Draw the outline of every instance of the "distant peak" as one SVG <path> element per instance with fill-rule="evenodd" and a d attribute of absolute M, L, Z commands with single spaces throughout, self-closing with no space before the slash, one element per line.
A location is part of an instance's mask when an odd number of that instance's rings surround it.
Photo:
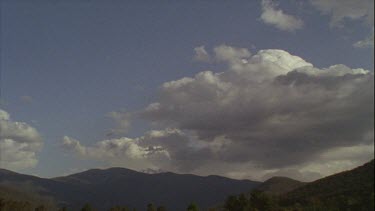
<path fill-rule="evenodd" d="M 290 181 L 301 182 L 299 181 L 288 177 L 282 176 L 276 176 L 272 177 L 265 181 L 265 182 L 280 181 Z"/>
<path fill-rule="evenodd" d="M 123 174 L 124 173 L 142 173 L 131 169 L 119 167 L 110 167 L 112 168 L 101 169 L 97 168 L 91 169 L 81 172 L 75 174 L 71 174 L 74 175 L 91 174 L 102 174 L 109 173 L 114 174 L 119 173 Z M 71 176 L 70 174 L 69 176 Z"/>
<path fill-rule="evenodd" d="M 165 171 L 161 169 L 156 169 L 148 168 L 146 169 L 140 171 L 140 172 L 148 174 L 154 174 L 165 173 Z"/>
<path fill-rule="evenodd" d="M 258 187 L 257 189 L 261 191 L 273 194 L 282 194 L 288 192 L 304 185 L 305 183 L 286 177 L 280 176 L 276 176 L 267 180 Z"/>

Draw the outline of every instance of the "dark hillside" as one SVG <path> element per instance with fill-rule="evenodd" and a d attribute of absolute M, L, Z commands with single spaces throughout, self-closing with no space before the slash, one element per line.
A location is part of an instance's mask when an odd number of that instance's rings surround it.
<path fill-rule="evenodd" d="M 0 170 L 0 183 L 7 183 L 16 188 L 21 187 L 27 184 L 32 187 L 34 193 L 43 196 L 49 196 L 55 199 L 56 203 L 61 206 L 66 206 L 71 209 L 78 209 L 87 202 L 90 202 L 93 206 L 99 210 L 104 210 L 115 205 L 125 205 L 143 210 L 147 204 L 151 202 L 155 204 L 168 206 L 168 210 L 184 210 L 189 203 L 193 201 L 200 205 L 202 208 L 217 204 L 224 200 L 228 195 L 235 194 L 251 190 L 261 183 L 247 180 L 237 180 L 216 176 L 209 176 L 205 177 L 187 174 L 164 173 L 152 174 L 148 174 L 122 168 L 111 168 L 106 170 L 94 169 L 67 176 L 50 179 L 46 179 L 33 176 L 25 175 L 5 170 Z"/>
<path fill-rule="evenodd" d="M 296 189 L 306 184 L 306 183 L 295 180 L 290 178 L 284 177 L 272 177 L 261 184 L 257 189 L 268 194 L 274 194 L 278 195 L 286 193 Z"/>
<path fill-rule="evenodd" d="M 263 183 L 255 190 L 248 194 L 242 194 L 228 197 L 224 205 L 224 210 L 229 211 L 255 210 L 270 211 L 280 211 L 278 210 L 289 211 L 295 210 L 302 211 L 370 211 L 374 210 L 374 160 L 352 170 L 343 172 L 317 180 L 313 182 L 304 184 L 300 182 L 287 178 L 272 178 Z"/>
<path fill-rule="evenodd" d="M 343 172 L 317 180 L 294 190 L 286 194 L 284 201 L 287 203 L 295 203 L 308 204 L 314 201 L 318 201 L 324 204 L 333 204 L 337 203 L 337 206 L 342 205 L 346 208 L 346 205 L 352 205 L 353 207 L 363 205 L 371 205 L 374 201 L 374 160 L 373 160 L 365 164 L 352 170 Z"/>

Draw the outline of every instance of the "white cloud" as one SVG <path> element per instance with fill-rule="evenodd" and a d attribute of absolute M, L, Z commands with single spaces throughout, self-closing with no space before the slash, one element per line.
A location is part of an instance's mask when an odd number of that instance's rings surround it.
<path fill-rule="evenodd" d="M 62 140 L 62 146 L 67 149 L 71 150 L 77 153 L 78 154 L 82 155 L 86 155 L 86 147 L 83 147 L 79 141 L 74 139 L 67 136 L 64 136 Z"/>
<path fill-rule="evenodd" d="M 269 25 L 272 25 L 277 28 L 281 30 L 288 31 L 295 31 L 302 28 L 304 24 L 303 21 L 291 15 L 284 13 L 282 10 L 278 9 L 276 4 L 270 0 L 262 0 L 262 13 L 260 17 L 261 20 L 265 23 Z"/>
<path fill-rule="evenodd" d="M 173 136 L 174 132 L 172 131 L 150 131 L 147 135 L 134 139 L 125 137 L 114 139 L 110 139 L 101 141 L 92 146 L 83 146 L 78 140 L 65 136 L 62 141 L 62 145 L 66 150 L 75 152 L 79 156 L 86 159 L 96 159 L 104 161 L 111 165 L 122 166 L 138 170 L 150 168 L 154 169 L 156 167 L 155 163 L 161 164 L 169 162 L 170 158 L 170 155 L 166 148 L 161 144 L 155 143 L 158 139 Z"/>
<path fill-rule="evenodd" d="M 220 55 L 225 55 L 222 60 L 228 64 L 228 70 L 216 73 L 212 71 L 201 72 L 192 77 L 168 82 L 162 85 L 158 100 L 150 105 L 143 111 L 142 116 L 160 126 L 174 127 L 189 131 L 196 135 L 196 139 L 210 152 L 204 159 L 217 159 L 222 162 L 237 163 L 244 163 L 251 161 L 260 165 L 265 169 L 280 169 L 306 162 L 328 149 L 347 146 L 354 146 L 372 141 L 363 138 L 363 134 L 373 130 L 373 74 L 363 69 L 353 69 L 343 65 L 333 65 L 327 68 L 319 69 L 299 57 L 282 50 L 262 50 L 252 56 L 243 49 L 222 46 L 215 48 L 224 50 Z"/>
<path fill-rule="evenodd" d="M 10 116 L 6 111 L 0 109 L 0 120 L 4 120 L 3 121 L 9 120 Z"/>
<path fill-rule="evenodd" d="M 13 170 L 18 170 L 35 166 L 38 162 L 36 154 L 41 148 L 43 143 L 40 135 L 36 129 L 23 122 L 16 122 L 11 120 L 9 114 L 5 111 L 0 109 L 0 138 L 1 158 L 1 162 L 2 168 L 5 168 Z"/>
<path fill-rule="evenodd" d="M 214 48 L 215 57 L 217 61 L 221 61 L 234 62 L 243 61 L 243 59 L 245 60 L 251 56 L 251 54 L 249 50 L 245 48 L 238 48 L 226 45 L 221 45 L 219 46 Z"/>
<path fill-rule="evenodd" d="M 343 65 L 335 65 L 320 69 L 300 57 L 292 55 L 285 51 L 276 49 L 262 50 L 253 55 L 246 49 L 223 45 L 214 48 L 212 58 L 227 65 L 225 71 L 203 71 L 192 77 L 186 77 L 162 84 L 155 102 L 134 113 L 139 117 L 152 122 L 154 127 L 167 129 L 149 131 L 139 138 L 122 138 L 101 141 L 92 146 L 82 146 L 78 141 L 65 140 L 65 146 L 75 151 L 83 157 L 91 157 L 111 163 L 140 170 L 149 168 L 205 175 L 216 174 L 233 177 L 258 179 L 280 174 L 304 180 L 311 180 L 355 165 L 370 159 L 373 153 L 363 146 L 373 146 L 374 75 L 368 71 L 360 68 L 353 69 Z M 328 167 L 324 163 L 331 163 Z"/>

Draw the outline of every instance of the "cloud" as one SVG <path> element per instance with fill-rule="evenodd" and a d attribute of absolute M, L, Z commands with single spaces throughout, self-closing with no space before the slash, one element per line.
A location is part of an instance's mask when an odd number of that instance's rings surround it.
<path fill-rule="evenodd" d="M 345 20 L 349 19 L 354 20 L 361 20 L 370 25 L 374 24 L 374 0 L 355 0 L 357 1 L 349 0 L 311 0 L 312 5 L 321 11 L 326 14 L 331 14 L 331 20 L 330 25 L 333 27 L 342 27 Z"/>
<path fill-rule="evenodd" d="M 358 48 L 373 48 L 374 46 L 374 30 L 373 30 L 371 35 L 363 40 L 358 41 L 352 45 L 355 47 Z"/>
<path fill-rule="evenodd" d="M 131 120 L 132 116 L 131 113 L 127 112 L 119 112 L 115 111 L 107 114 L 107 116 L 115 121 L 116 127 L 112 129 L 108 132 L 107 136 L 118 135 L 124 134 L 128 132 L 131 126 Z"/>
<path fill-rule="evenodd" d="M 68 150 L 72 150 L 76 153 L 83 158 L 94 159 L 98 159 L 106 161 L 114 165 L 125 165 L 131 168 L 141 169 L 148 168 L 153 168 L 154 166 L 152 163 L 153 159 L 157 160 L 160 159 L 168 159 L 169 155 L 167 151 L 161 146 L 157 145 L 149 145 L 141 142 L 145 142 L 144 138 L 137 138 L 135 139 L 123 137 L 124 138 L 112 139 L 104 140 L 97 143 L 93 146 L 82 146 L 80 142 L 76 140 L 66 136 L 63 139 L 63 147 Z"/>
<path fill-rule="evenodd" d="M 5 168 L 13 170 L 18 170 L 35 166 L 38 162 L 36 154 L 41 148 L 43 143 L 40 135 L 36 129 L 23 122 L 16 122 L 10 119 L 10 115 L 5 111 L 0 109 L 0 138 L 1 158 L 1 162 L 2 168 Z"/>
<path fill-rule="evenodd" d="M 198 155 L 200 150 L 189 145 L 190 143 L 189 137 L 180 130 L 171 128 L 169 128 L 162 130 L 153 130 L 146 132 L 144 136 L 133 138 L 124 137 L 116 139 L 110 139 L 101 141 L 92 146 L 84 146 L 78 140 L 65 136 L 62 141 L 62 146 L 65 150 L 75 152 L 80 157 L 86 159 L 95 159 L 104 161 L 111 165 L 122 166 L 138 170 L 151 169 L 165 169 L 178 171 L 177 166 L 182 165 L 186 167 L 187 166 L 197 165 L 197 159 L 189 158 L 190 155 Z"/>
<path fill-rule="evenodd" d="M 5 111 L 0 109 L 0 120 L 5 121 L 9 120 L 10 119 L 10 115 Z"/>
<path fill-rule="evenodd" d="M 194 47 L 195 54 L 193 58 L 195 61 L 206 62 L 210 62 L 211 60 L 210 56 L 205 49 L 205 47 L 204 46 Z"/>
<path fill-rule="evenodd" d="M 194 48 L 195 53 L 194 58 L 195 60 L 205 62 L 225 62 L 225 61 L 229 62 L 232 60 L 246 62 L 245 59 L 251 56 L 251 54 L 248 49 L 244 48 L 239 48 L 231 46 L 225 45 L 221 45 L 219 46 L 218 46 L 213 49 L 214 55 L 215 56 L 211 56 L 206 50 L 204 46 L 202 46 Z"/>
<path fill-rule="evenodd" d="M 261 20 L 266 24 L 271 25 L 275 27 L 280 30 L 287 31 L 295 31 L 302 28 L 304 24 L 303 21 L 291 15 L 285 13 L 281 10 L 277 8 L 277 4 L 276 4 L 270 0 L 262 0 L 262 13 L 260 17 L 260 21 Z"/>
<path fill-rule="evenodd" d="M 225 137 L 227 145 L 216 152 L 221 160 L 227 162 L 244 162 L 251 161 L 268 168 L 275 168 L 307 162 L 316 155 L 327 149 L 342 146 L 352 146 L 365 142 L 363 135 L 373 130 L 373 75 L 364 69 L 352 69 L 344 65 L 335 65 L 322 69 L 316 68 L 311 64 L 298 57 L 281 50 L 262 50 L 252 56 L 242 54 L 243 50 L 233 53 L 233 48 L 224 45 L 220 49 L 230 49 L 225 61 L 228 65 L 227 71 L 217 73 L 210 71 L 200 72 L 193 77 L 167 82 L 162 85 L 158 101 L 151 104 L 143 110 L 142 117 L 158 124 L 190 131 L 196 134 L 197 139 L 208 145 L 219 137 Z"/>
<path fill-rule="evenodd" d="M 326 14 L 331 15 L 331 19 L 330 24 L 331 27 L 344 27 L 347 20 L 354 20 L 363 22 L 367 26 L 372 28 L 372 32 L 369 36 L 362 40 L 358 41 L 353 44 L 353 47 L 360 48 L 373 48 L 374 44 L 374 0 L 355 0 L 357 1 L 349 0 L 311 0 L 312 5 L 316 7 L 319 10 Z"/>
<path fill-rule="evenodd" d="M 251 55 L 250 51 L 248 49 L 244 48 L 239 48 L 226 45 L 221 45 L 219 46 L 214 48 L 215 57 L 217 61 L 222 62 L 236 62 L 240 61 L 243 62 L 247 62 L 246 59 L 247 57 L 248 59 Z"/>
<path fill-rule="evenodd" d="M 246 49 L 222 45 L 214 48 L 211 58 L 226 65 L 224 71 L 202 71 L 191 77 L 186 77 L 162 84 L 155 101 L 144 108 L 134 112 L 135 116 L 151 122 L 154 127 L 159 129 L 146 132 L 143 136 L 135 138 L 123 138 L 101 141 L 92 146 L 83 146 L 77 141 L 64 141 L 64 145 L 84 157 L 93 157 L 124 166 L 142 169 L 148 168 L 200 174 L 218 174 L 231 177 L 260 179 L 268 175 L 274 175 L 282 173 L 307 180 L 333 173 L 340 169 L 349 168 L 373 156 L 373 151 L 365 150 L 373 145 L 374 74 L 361 68 L 353 69 L 341 64 L 323 68 L 319 68 L 299 57 L 282 50 L 271 49 L 261 50 L 253 55 Z M 332 166 L 319 165 L 330 162 Z M 314 166 L 310 171 L 306 166 Z"/>
<path fill-rule="evenodd" d="M 262 181 L 268 179 L 274 176 L 285 176 L 292 177 L 299 180 L 304 181 L 312 181 L 320 178 L 323 176 L 331 175 L 335 173 L 344 171 L 350 169 L 352 169 L 374 158 L 374 143 L 368 144 L 363 144 L 352 146 L 338 147 L 330 149 L 320 154 L 312 161 L 303 164 L 285 168 L 270 171 L 262 177 Z"/>

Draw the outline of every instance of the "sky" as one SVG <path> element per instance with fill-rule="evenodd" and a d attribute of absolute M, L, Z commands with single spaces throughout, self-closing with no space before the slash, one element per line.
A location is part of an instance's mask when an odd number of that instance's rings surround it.
<path fill-rule="evenodd" d="M 0 130 L 1 168 L 48 178 L 70 174 L 92 168 L 121 167 L 150 172 L 168 171 L 201 175 L 219 175 L 239 179 L 264 180 L 273 176 L 286 176 L 305 181 L 310 181 L 357 166 L 374 158 L 374 2 L 370 0 L 291 0 L 287 1 L 253 0 L 134 1 L 70 0 L 65 1 L 51 0 L 1 0 L 1 31 Z"/>

